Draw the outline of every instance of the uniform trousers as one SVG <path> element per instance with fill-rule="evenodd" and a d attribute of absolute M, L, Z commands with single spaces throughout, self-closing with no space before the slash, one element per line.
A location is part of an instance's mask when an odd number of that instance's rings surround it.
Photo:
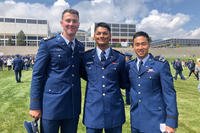
<path fill-rule="evenodd" d="M 119 127 L 110 128 L 106 128 L 104 129 L 105 133 L 122 133 L 122 126 L 117 126 Z M 87 127 L 86 129 L 86 133 L 102 133 L 103 131 L 103 129 L 96 129 Z"/>
<path fill-rule="evenodd" d="M 77 133 L 77 129 L 79 118 L 79 117 L 77 118 L 70 119 L 56 120 L 50 120 L 42 119 L 42 123 L 41 126 L 42 124 L 41 131 L 42 129 L 41 133 L 73 133 Z M 60 128 L 60 132 L 59 131 Z"/>

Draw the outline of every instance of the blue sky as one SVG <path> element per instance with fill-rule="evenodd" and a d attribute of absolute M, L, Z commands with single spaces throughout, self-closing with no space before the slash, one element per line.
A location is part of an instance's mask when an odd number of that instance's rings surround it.
<path fill-rule="evenodd" d="M 0 0 L 0 16 L 18 17 L 41 18 L 47 19 L 49 21 L 50 27 L 53 32 L 60 30 L 59 19 L 60 21 L 60 15 L 63 10 L 70 7 L 76 9 L 80 12 L 80 20 L 81 24 L 80 29 L 87 30 L 92 22 L 96 22 L 103 21 L 111 23 L 132 23 L 136 24 L 137 30 L 143 30 L 147 32 L 152 36 L 153 40 L 159 39 L 174 38 L 195 38 L 200 39 L 200 12 L 199 10 L 200 0 L 155 0 L 136 0 L 64 0 L 4 0 Z"/>

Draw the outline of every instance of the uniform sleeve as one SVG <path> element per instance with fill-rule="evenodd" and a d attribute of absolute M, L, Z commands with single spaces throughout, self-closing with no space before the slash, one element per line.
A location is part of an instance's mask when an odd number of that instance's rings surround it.
<path fill-rule="evenodd" d="M 41 110 L 42 106 L 42 98 L 44 87 L 44 85 L 46 81 L 46 77 L 47 69 L 49 58 L 48 50 L 46 45 L 47 45 L 45 41 L 41 41 L 40 46 L 38 50 L 38 52 L 36 56 L 36 59 L 33 70 L 31 86 L 30 95 L 30 109 L 33 110 Z"/>
<path fill-rule="evenodd" d="M 165 61 L 162 68 L 161 67 L 161 71 L 160 75 L 162 88 L 163 98 L 166 106 L 165 111 L 166 109 L 166 125 L 173 128 L 177 128 L 178 126 L 178 114 L 177 105 L 176 96 L 176 92 L 174 88 L 173 79 L 172 75 L 171 75 L 169 63 L 166 61 Z"/>
<path fill-rule="evenodd" d="M 120 79 L 120 88 L 127 89 L 128 91 L 130 87 L 129 86 L 131 85 L 129 85 L 128 70 L 126 69 L 126 65 L 125 56 L 122 60 L 121 66 L 120 77 L 119 75 Z"/>

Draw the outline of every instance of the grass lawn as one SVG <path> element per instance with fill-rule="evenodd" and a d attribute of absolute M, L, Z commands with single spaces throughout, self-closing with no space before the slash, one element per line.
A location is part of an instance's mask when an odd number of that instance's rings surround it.
<path fill-rule="evenodd" d="M 6 71 L 0 71 L 0 106 L 1 104 L 0 111 L 0 133 L 25 133 L 25 130 L 23 126 L 23 120 L 32 120 L 28 114 L 29 110 L 29 93 L 31 78 L 31 71 L 23 71 L 23 75 L 22 79 L 23 83 L 16 83 L 14 77 L 14 72 L 5 70 Z M 177 96 L 179 116 L 179 128 L 177 129 L 177 133 L 200 133 L 200 94 L 197 90 L 198 81 L 196 81 L 193 75 L 185 81 L 180 80 L 180 77 L 175 83 L 175 87 L 177 92 Z M 126 122 L 123 126 L 123 133 L 130 133 L 130 123 L 129 106 L 125 106 L 126 112 Z M 85 128 L 82 122 L 82 115 L 81 113 L 79 124 L 78 133 L 85 133 Z M 82 82 L 82 88 L 83 100 L 84 98 L 85 82 Z M 188 75 L 188 71 L 186 67 L 183 74 Z M 174 73 L 173 69 L 171 73 Z M 123 94 L 125 94 L 124 92 L 123 90 Z"/>

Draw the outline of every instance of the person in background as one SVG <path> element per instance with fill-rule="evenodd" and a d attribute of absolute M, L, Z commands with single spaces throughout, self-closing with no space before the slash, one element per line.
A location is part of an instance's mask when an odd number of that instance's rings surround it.
<path fill-rule="evenodd" d="M 172 75 L 171 75 L 169 63 L 164 58 L 159 56 L 155 57 L 149 52 L 150 46 L 150 37 L 146 32 L 141 31 L 134 33 L 133 40 L 133 45 L 132 43 L 133 50 L 136 54 L 137 57 L 129 62 L 128 61 L 127 70 L 129 72 L 130 90 L 130 97 L 131 105 L 130 109 L 131 123 L 131 133 L 161 133 L 160 127 L 165 127 L 161 130 L 168 133 L 174 133 L 176 128 L 178 127 L 178 114 L 176 96 L 176 92 L 174 88 L 173 79 Z"/>
<path fill-rule="evenodd" d="M 60 23 L 63 29 L 62 33 L 59 34 L 51 38 L 45 39 L 40 42 L 40 46 L 37 54 L 33 69 L 33 73 L 32 77 L 30 97 L 30 110 L 29 114 L 35 119 L 41 118 L 41 133 L 77 133 L 77 128 L 79 119 L 79 115 L 81 111 L 81 89 L 80 76 L 81 58 L 84 52 L 84 45 L 75 38 L 76 33 L 79 27 L 79 11 L 72 9 L 67 9 L 63 11 Z"/>
<path fill-rule="evenodd" d="M 198 61 L 197 62 L 195 68 L 195 74 L 198 75 L 199 83 L 197 87 L 199 92 L 200 92 L 200 58 L 196 60 Z"/>
<path fill-rule="evenodd" d="M 12 69 L 12 60 L 10 56 L 9 58 L 7 58 L 6 64 L 7 62 L 8 71 Z"/>
<path fill-rule="evenodd" d="M 3 67 L 4 63 L 2 58 L 0 56 L 0 71 L 4 70 L 3 69 Z"/>
<path fill-rule="evenodd" d="M 194 74 L 197 80 L 198 80 L 198 75 L 196 75 L 195 70 L 195 63 L 193 59 L 192 59 L 188 61 L 187 66 L 189 70 L 189 72 L 188 79 L 190 77 L 192 73 Z"/>
<path fill-rule="evenodd" d="M 84 109 L 83 116 L 83 122 L 86 127 L 86 133 L 102 133 L 104 129 L 106 133 L 122 133 L 122 126 L 125 121 L 125 116 L 124 103 L 121 92 L 120 88 L 128 88 L 126 83 L 128 81 L 127 74 L 125 70 L 125 59 L 124 55 L 117 51 L 113 49 L 109 46 L 109 42 L 111 38 L 111 31 L 110 27 L 107 23 L 101 22 L 96 24 L 94 32 L 94 39 L 96 43 L 96 48 L 90 50 L 85 52 L 84 57 L 84 64 L 86 72 L 86 77 L 87 82 L 86 89 Z"/>
<path fill-rule="evenodd" d="M 177 76 L 179 75 L 182 80 L 186 80 L 183 74 L 182 75 L 183 69 L 182 64 L 180 59 L 176 59 L 174 62 L 173 67 L 175 70 L 175 74 L 174 79 L 177 80 Z"/>
<path fill-rule="evenodd" d="M 21 81 L 23 67 L 24 63 L 20 56 L 20 55 L 17 54 L 14 60 L 13 61 L 13 69 L 15 73 L 15 78 L 17 83 L 20 83 Z"/>

